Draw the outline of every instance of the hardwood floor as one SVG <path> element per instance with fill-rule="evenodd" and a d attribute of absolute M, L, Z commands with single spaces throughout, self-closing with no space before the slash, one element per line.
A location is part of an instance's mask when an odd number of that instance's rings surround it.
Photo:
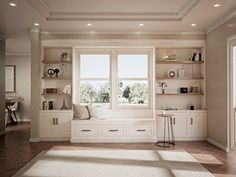
<path fill-rule="evenodd" d="M 30 133 L 30 124 L 26 123 L 21 123 L 16 126 L 12 127 L 8 127 L 6 131 L 6 135 L 0 137 L 0 177 L 10 177 L 17 171 L 21 168 L 42 150 L 56 149 L 102 149 L 100 150 L 109 149 L 148 149 L 153 150 L 162 149 L 164 148 L 157 147 L 153 144 L 149 143 L 136 143 L 102 144 L 71 144 L 68 142 L 50 142 L 30 143 L 28 142 Z M 207 142 L 177 142 L 176 146 L 169 148 L 175 150 L 185 150 L 198 160 L 201 164 L 217 177 L 236 177 L 236 152 L 225 153 L 225 152 L 215 147 Z"/>

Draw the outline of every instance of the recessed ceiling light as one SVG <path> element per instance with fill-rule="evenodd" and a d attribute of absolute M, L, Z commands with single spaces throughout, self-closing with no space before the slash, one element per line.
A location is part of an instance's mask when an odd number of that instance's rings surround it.
<path fill-rule="evenodd" d="M 88 23 L 87 26 L 92 26 L 92 24 L 90 23 Z"/>
<path fill-rule="evenodd" d="M 34 26 L 39 26 L 39 23 L 34 23 Z"/>
<path fill-rule="evenodd" d="M 192 27 L 195 27 L 197 25 L 195 24 L 191 24 Z"/>
<path fill-rule="evenodd" d="M 8 4 L 11 6 L 14 7 L 16 6 L 16 3 L 12 2 Z"/>
<path fill-rule="evenodd" d="M 139 23 L 139 26 L 143 26 L 145 25 L 141 23 L 140 25 Z"/>
<path fill-rule="evenodd" d="M 220 7 L 220 4 L 216 3 L 218 4 L 214 4 L 214 7 Z"/>

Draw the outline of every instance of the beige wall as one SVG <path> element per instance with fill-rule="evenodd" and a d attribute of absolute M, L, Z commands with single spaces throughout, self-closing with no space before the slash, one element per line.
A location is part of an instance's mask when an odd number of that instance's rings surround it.
<path fill-rule="evenodd" d="M 31 61 L 31 56 L 11 55 L 7 55 L 6 58 L 6 65 L 15 65 L 16 67 L 16 92 L 14 93 L 7 93 L 6 96 L 18 96 L 23 98 L 25 100 L 19 104 L 19 108 L 17 114 L 18 119 L 24 121 L 28 121 L 30 120 L 30 116 L 31 96 L 31 69 L 30 71 L 31 65 L 30 67 Z"/>
<path fill-rule="evenodd" d="M 1 35 L 0 38 L 0 135 L 2 135 L 5 131 L 5 41 L 1 40 Z"/>
<path fill-rule="evenodd" d="M 220 26 L 206 35 L 206 92 L 207 96 L 206 103 L 208 111 L 208 138 L 209 138 L 227 147 L 227 38 L 231 36 L 236 34 L 236 16 L 234 18 Z"/>

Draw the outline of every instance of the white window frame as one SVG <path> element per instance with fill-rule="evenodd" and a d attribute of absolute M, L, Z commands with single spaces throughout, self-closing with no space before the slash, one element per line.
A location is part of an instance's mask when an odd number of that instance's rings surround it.
<path fill-rule="evenodd" d="M 115 51 L 115 63 L 116 79 L 115 100 L 115 107 L 119 109 L 128 109 L 137 108 L 150 109 L 152 106 L 152 64 L 153 54 L 152 49 L 148 48 L 127 48 L 123 49 L 119 49 Z M 119 104 L 118 101 L 118 85 L 120 80 L 127 81 L 134 81 L 138 80 L 143 81 L 147 81 L 148 83 L 148 103 L 144 105 L 140 104 L 135 105 L 123 104 Z M 147 72 L 148 70 L 147 77 L 148 78 L 119 78 L 118 75 L 118 55 L 147 55 L 148 57 L 148 65 Z"/>
<path fill-rule="evenodd" d="M 80 74 L 80 55 L 86 54 L 90 55 L 97 54 L 106 54 L 110 55 L 110 69 L 109 78 L 110 90 L 109 94 L 110 94 L 109 104 L 109 108 L 112 109 L 152 109 L 153 105 L 153 97 L 155 96 L 153 92 L 153 78 L 154 78 L 153 74 L 155 65 L 154 60 L 154 53 L 155 51 L 153 47 L 129 47 L 131 46 L 123 47 L 119 47 L 103 46 L 101 47 L 75 47 L 74 50 L 74 56 L 73 56 L 75 59 L 73 63 L 73 82 L 76 86 L 73 87 L 73 92 L 74 94 L 73 99 L 73 103 L 80 104 L 80 79 L 81 81 Z M 144 55 L 142 54 L 148 55 L 148 78 L 145 79 L 142 78 L 141 80 L 145 80 L 147 79 L 148 83 L 148 104 L 144 105 L 140 104 L 134 105 L 123 105 L 118 103 L 118 80 L 119 82 L 118 73 L 118 55 L 120 54 L 128 54 L 135 55 L 139 54 Z M 93 80 L 97 78 L 95 78 L 88 78 L 88 80 Z M 128 79 L 139 80 L 136 78 L 130 78 Z M 104 80 L 100 78 L 96 80 Z M 87 78 L 81 78 L 85 80 Z M 127 81 L 127 78 L 123 79 Z M 106 80 L 107 78 L 103 79 Z"/>
<path fill-rule="evenodd" d="M 111 107 L 112 103 L 112 82 L 111 84 L 112 78 L 112 59 L 111 50 L 107 50 L 102 48 L 92 48 L 87 49 L 83 48 L 85 49 L 78 49 L 76 50 L 78 59 L 78 74 L 77 72 L 78 79 L 78 83 L 76 84 L 79 84 L 78 87 L 79 92 L 78 96 L 79 100 L 78 99 L 79 104 L 84 104 L 80 102 L 80 86 L 80 82 L 84 80 L 84 81 L 88 80 L 86 81 L 108 81 L 109 83 L 110 90 L 109 93 L 109 103 L 105 104 L 110 106 L 108 107 Z M 91 78 L 81 78 L 80 75 L 80 56 L 83 55 L 108 55 L 110 56 L 109 67 L 109 78 L 95 78 L 97 77 Z M 99 105 L 101 104 L 92 103 L 95 105 Z"/>

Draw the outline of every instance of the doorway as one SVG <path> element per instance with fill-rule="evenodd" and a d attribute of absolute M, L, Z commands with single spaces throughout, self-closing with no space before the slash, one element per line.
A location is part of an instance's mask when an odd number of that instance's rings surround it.
<path fill-rule="evenodd" d="M 227 96 L 227 112 L 228 132 L 228 148 L 231 149 L 236 149 L 236 36 L 231 36 L 233 37 L 228 38 L 227 46 L 228 50 L 227 65 L 227 89 L 228 87 Z"/>

